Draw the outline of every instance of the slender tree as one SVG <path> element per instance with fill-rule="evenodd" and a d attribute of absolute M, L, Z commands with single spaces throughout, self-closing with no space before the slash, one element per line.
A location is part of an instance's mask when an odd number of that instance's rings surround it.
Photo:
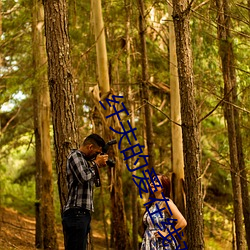
<path fill-rule="evenodd" d="M 126 33 L 126 70 L 127 74 L 128 92 L 128 102 L 130 103 L 131 113 L 131 125 L 134 129 L 135 125 L 135 100 L 132 89 L 131 82 L 131 28 L 131 6 L 132 8 L 131 0 L 124 0 L 126 15 L 126 29 L 125 27 Z M 137 202 L 138 190 L 137 188 L 132 181 L 130 182 L 131 188 L 131 200 L 132 208 L 131 206 L 132 212 L 132 246 L 134 250 L 138 250 L 138 209 Z M 131 164 L 132 166 L 135 161 L 134 156 L 133 158 L 132 156 L 130 166 Z M 133 137 L 131 139 L 131 144 L 134 145 L 135 141 Z M 136 175 L 136 171 L 132 174 Z"/>
<path fill-rule="evenodd" d="M 239 111 L 235 108 L 234 107 L 235 122 L 236 136 L 237 146 L 237 150 L 239 165 L 240 174 L 241 178 L 240 177 L 241 187 L 242 203 L 244 219 L 245 230 L 247 243 L 248 249 L 250 249 L 250 200 L 248 192 L 248 186 L 247 173 L 245 163 L 245 159 L 243 151 L 243 146 L 241 133 L 240 126 Z"/>
<path fill-rule="evenodd" d="M 190 29 L 189 25 L 191 4 L 190 6 L 186 0 L 175 0 L 173 3 L 173 16 L 176 39 L 176 46 L 180 89 L 181 111 L 182 126 L 183 142 L 184 162 L 185 183 L 187 204 L 186 216 L 188 225 L 187 230 L 187 240 L 188 248 L 193 250 L 204 249 L 203 228 L 202 199 L 201 184 L 201 180 L 200 176 L 201 174 L 199 154 L 198 127 L 196 112 L 196 107 L 194 91 L 193 62 L 192 58 L 191 41 Z"/>
<path fill-rule="evenodd" d="M 36 174 L 36 194 L 38 202 L 37 201 L 36 218 L 36 247 L 43 249 L 51 249 L 55 250 L 58 249 L 55 222 L 53 195 L 53 186 L 52 163 L 50 144 L 50 109 L 49 86 L 48 88 L 46 65 L 47 61 L 45 45 L 44 28 L 44 11 L 42 1 L 38 0 L 34 0 L 33 7 L 34 5 L 33 16 L 33 52 L 35 76 L 35 81 L 33 94 L 34 102 L 34 120 L 36 144 L 36 163 L 37 167 Z"/>
<path fill-rule="evenodd" d="M 138 0 L 139 16 L 139 31 L 140 35 L 141 57 L 142 78 L 141 91 L 141 96 L 146 105 L 145 104 L 144 112 L 145 116 L 146 136 L 147 145 L 149 158 L 148 159 L 149 165 L 149 169 L 153 169 L 155 160 L 154 153 L 154 143 L 153 136 L 152 115 L 152 110 L 150 106 L 147 102 L 149 101 L 149 91 L 148 82 L 149 78 L 148 73 L 148 61 L 147 57 L 146 36 L 146 26 L 145 11 L 144 0 Z"/>
<path fill-rule="evenodd" d="M 0 37 L 2 37 L 2 0 L 0 0 Z M 0 51 L 0 74 L 2 74 L 1 70 L 2 68 L 2 54 Z M 1 142 L 2 131 L 1 122 L 1 118 L 0 120 L 0 140 Z M 0 194 L 0 207 L 2 206 L 2 197 Z M 2 185 L 0 182 L 0 193 L 2 193 Z M 0 209 L 0 216 L 2 216 L 2 210 Z M 1 229 L 1 222 L 0 224 L 0 231 Z M 1 84 L 0 87 L 1 88 L 2 88 Z"/>
<path fill-rule="evenodd" d="M 176 44 L 175 37 L 174 26 L 172 21 L 168 22 L 169 26 L 169 38 L 170 70 L 170 92 L 171 114 L 171 120 L 173 121 L 171 124 L 172 149 L 172 170 L 173 168 L 172 182 L 173 198 L 175 203 L 183 215 L 185 215 L 185 204 L 184 181 L 184 164 L 183 153 L 182 134 L 182 130 L 180 125 L 181 123 L 180 97 L 179 83 L 177 62 L 176 49 Z M 172 7 L 169 3 L 168 8 L 169 16 L 172 16 L 173 11 Z"/>
<path fill-rule="evenodd" d="M 2 36 L 2 0 L 0 0 L 0 39 Z M 0 51 L 0 69 L 2 66 L 2 54 Z"/>
<path fill-rule="evenodd" d="M 104 24 L 102 15 L 102 11 L 101 0 L 93 0 L 91 1 L 92 7 L 93 19 L 94 29 L 96 44 L 96 48 L 97 72 L 98 80 L 101 92 L 102 95 L 106 95 L 110 90 L 109 80 L 108 67 L 108 63 L 106 45 L 106 40 L 105 35 Z M 104 226 L 106 241 L 106 249 L 109 249 L 109 246 L 107 228 L 105 214 L 105 207 L 103 204 L 103 216 Z M 103 192 L 103 188 L 101 185 L 101 195 Z M 105 139 L 107 139 L 107 135 L 105 132 Z"/>
<path fill-rule="evenodd" d="M 93 8 L 92 6 L 94 21 L 94 27 L 96 43 L 97 64 L 97 67 L 98 77 L 101 93 L 103 95 L 107 94 L 110 91 L 109 80 L 108 62 L 107 55 L 106 42 L 102 12 L 101 0 L 93 0 L 92 2 Z"/>
<path fill-rule="evenodd" d="M 250 0 L 247 1 L 248 5 L 248 16 L 249 20 L 248 21 L 250 27 Z"/>
<path fill-rule="evenodd" d="M 77 143 L 78 135 L 76 123 L 75 106 L 75 95 L 71 64 L 69 45 L 69 43 L 67 9 L 67 0 L 56 0 L 52 1 L 48 0 L 44 0 L 45 25 L 46 47 L 48 59 L 48 79 L 50 92 L 52 117 L 54 136 L 55 158 L 56 166 L 58 177 L 58 185 L 61 208 L 64 206 L 67 197 L 66 174 L 66 162 L 70 149 L 78 147 Z"/>
<path fill-rule="evenodd" d="M 124 250 L 129 249 L 128 244 L 128 234 L 126 222 L 126 217 L 124 208 L 122 176 L 122 165 L 119 159 L 116 157 L 116 166 L 113 170 L 112 188 L 111 193 L 111 205 L 114 237 L 113 237 L 115 249 Z M 101 0 L 95 0 L 92 2 L 93 6 L 93 10 L 94 26 L 96 43 L 97 65 L 98 76 L 101 93 L 101 98 L 104 99 L 107 97 L 110 92 L 110 87 L 108 71 L 108 66 L 106 44 L 102 11 Z M 104 120 L 103 125 L 104 137 L 107 141 L 111 139 L 110 135 L 110 131 L 109 127 Z M 117 156 L 119 152 L 117 144 L 112 148 L 114 148 L 114 155 Z M 111 120 L 111 126 L 114 127 L 114 124 L 119 124 L 117 120 Z M 111 110 L 107 109 L 104 114 L 107 114 Z"/>
<path fill-rule="evenodd" d="M 223 76 L 224 80 L 224 94 L 226 102 L 225 105 L 225 116 L 227 123 L 230 154 L 231 170 L 231 175 L 233 191 L 234 203 L 235 224 L 236 234 L 236 241 L 237 249 L 245 249 L 245 245 L 243 223 L 243 213 L 241 191 L 241 179 L 240 181 L 241 172 L 239 162 L 239 156 L 241 157 L 242 150 L 238 150 L 242 147 L 238 147 L 241 141 L 238 123 L 238 113 L 233 105 L 236 104 L 237 98 L 236 73 L 234 65 L 234 55 L 232 41 L 230 31 L 230 19 L 229 2 L 226 0 L 216 0 L 217 9 L 218 17 L 218 29 L 219 47 L 219 51 L 221 59 Z M 246 209 L 247 211 L 249 208 L 249 203 Z M 245 217 L 245 221 L 250 219 Z M 248 229 L 248 225 L 246 225 L 246 230 Z M 237 135 L 238 137 L 238 144 L 237 141 Z M 249 217 L 249 210 L 248 215 Z"/>

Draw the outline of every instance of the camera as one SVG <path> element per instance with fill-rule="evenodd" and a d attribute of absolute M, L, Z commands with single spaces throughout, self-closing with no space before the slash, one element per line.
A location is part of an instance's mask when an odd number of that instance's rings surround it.
<path fill-rule="evenodd" d="M 118 142 L 114 139 L 112 140 L 111 140 L 105 144 L 106 145 L 102 148 L 102 152 L 101 155 L 103 154 L 107 154 L 108 151 L 110 146 L 115 144 Z M 107 163 L 107 165 L 111 168 L 115 167 L 115 163 L 116 163 L 115 161 L 109 158 L 106 163 Z"/>
<path fill-rule="evenodd" d="M 103 146 L 101 155 L 107 154 L 108 151 L 110 146 L 117 143 L 118 142 L 114 139 L 106 143 L 104 147 Z M 100 187 L 101 186 L 101 182 L 98 169 L 97 169 L 96 165 L 94 165 L 94 169 L 95 169 L 96 176 L 94 180 L 94 182 L 96 186 L 96 187 Z M 113 160 L 109 158 L 106 163 L 107 163 L 107 165 L 111 168 L 113 168 L 114 167 L 116 162 Z"/>

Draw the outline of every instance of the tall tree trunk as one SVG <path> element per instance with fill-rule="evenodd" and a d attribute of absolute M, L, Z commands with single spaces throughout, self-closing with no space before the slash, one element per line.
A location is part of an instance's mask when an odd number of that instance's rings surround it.
<path fill-rule="evenodd" d="M 147 48 L 146 47 L 146 28 L 145 11 L 144 0 L 138 0 L 139 14 L 139 30 L 140 34 L 141 52 L 141 56 L 142 78 L 142 83 L 141 92 L 142 98 L 146 103 L 144 110 L 145 115 L 146 137 L 148 152 L 148 157 L 149 155 L 148 161 L 149 165 L 148 168 L 151 169 L 154 167 L 155 158 L 154 155 L 154 144 L 153 135 L 152 116 L 152 112 L 151 108 L 147 102 L 149 99 L 148 74 Z"/>
<path fill-rule="evenodd" d="M 106 47 L 106 43 L 104 25 L 103 21 L 102 12 L 101 0 L 92 0 L 93 8 L 92 6 L 94 21 L 94 25 L 96 44 L 97 64 L 98 78 L 99 86 L 100 84 L 101 95 L 104 95 L 110 91 L 109 81 L 107 52 Z"/>
<path fill-rule="evenodd" d="M 78 134 L 76 126 L 75 103 L 75 95 L 70 56 L 68 28 L 67 7 L 66 0 L 56 0 L 52 1 L 48 0 L 44 0 L 45 25 L 46 45 L 48 60 L 48 77 L 51 101 L 52 118 L 54 134 L 55 160 L 58 177 L 58 185 L 61 208 L 62 209 L 65 204 L 67 198 L 66 171 L 66 166 L 67 156 L 72 148 L 78 148 L 77 138 L 78 140 Z"/>
<path fill-rule="evenodd" d="M 41 49 L 38 49 L 40 44 L 39 43 L 39 34 L 37 28 L 39 14 L 38 9 L 38 3 L 34 0 L 33 9 L 34 7 L 33 14 L 33 49 L 34 71 L 34 76 L 36 84 L 34 84 L 33 89 L 33 94 L 34 116 L 34 128 L 35 134 L 36 156 L 36 202 L 35 206 L 36 212 L 36 225 L 35 246 L 39 249 L 43 249 L 43 233 L 41 209 L 42 201 L 41 202 L 42 190 L 41 182 L 42 177 L 41 160 L 41 144 L 40 131 L 38 131 L 39 127 L 39 123 L 41 123 L 40 118 L 38 114 L 40 108 L 39 105 L 39 94 L 40 90 L 38 90 L 38 84 L 40 81 L 38 80 L 39 72 L 42 72 L 42 68 L 45 69 L 45 65 L 41 68 L 42 60 L 45 60 L 46 64 L 46 56 L 41 59 L 41 53 Z M 41 73 L 40 77 L 42 81 L 43 86 L 45 84 L 47 79 L 42 79 L 42 73 Z M 37 60 L 39 55 L 41 60 Z M 44 72 L 46 75 L 46 70 Z"/>
<path fill-rule="evenodd" d="M 109 246 L 108 231 L 108 227 L 106 219 L 106 214 L 105 210 L 106 211 L 104 199 L 103 192 L 103 188 L 101 185 L 100 190 L 101 199 L 102 207 L 102 218 L 103 216 L 102 220 L 103 218 L 104 231 L 106 243 L 106 250 L 109 250 Z"/>
<path fill-rule="evenodd" d="M 58 249 L 55 219 L 53 196 L 53 184 L 52 165 L 50 141 L 50 102 L 46 66 L 47 61 L 45 45 L 44 28 L 44 13 L 42 1 L 34 0 L 33 7 L 34 5 L 33 16 L 33 52 L 35 76 L 35 82 L 33 95 L 34 101 L 34 120 L 36 144 L 36 163 L 37 167 L 36 174 L 36 194 L 38 202 L 36 218 L 36 247 L 43 249 L 51 249 L 55 250 Z"/>
<path fill-rule="evenodd" d="M 226 102 L 225 105 L 225 117 L 227 122 L 228 132 L 229 147 L 230 151 L 231 173 L 232 185 L 233 189 L 234 205 L 235 221 L 236 235 L 236 239 L 237 249 L 245 249 L 244 233 L 243 224 L 243 213 L 241 191 L 241 182 L 240 177 L 241 173 L 239 163 L 239 153 L 243 152 L 237 148 L 242 139 L 238 137 L 238 144 L 237 141 L 237 133 L 239 137 L 239 127 L 236 123 L 238 122 L 238 114 L 232 104 L 236 104 L 237 97 L 236 74 L 234 66 L 234 56 L 231 36 L 230 33 L 230 21 L 229 4 L 227 0 L 216 0 L 217 7 L 218 13 L 218 27 L 219 49 L 222 65 L 222 69 L 224 81 L 224 94 Z"/>
<path fill-rule="evenodd" d="M 138 250 L 139 245 L 138 244 L 138 200 L 137 202 L 138 196 L 138 189 L 134 183 L 130 183 L 131 187 L 131 191 L 132 207 L 131 206 L 132 212 L 132 244 L 133 250 Z M 131 100 L 131 125 L 134 129 L 135 127 L 135 120 L 134 118 L 135 112 L 134 97 L 132 96 L 131 89 L 129 93 L 129 94 L 132 99 L 133 97 L 133 100 Z M 135 161 L 135 157 L 131 158 L 131 166 Z M 131 145 L 135 145 L 135 143 L 134 139 L 131 139 Z M 134 171 L 133 174 L 136 175 L 136 171 Z"/>
<path fill-rule="evenodd" d="M 116 166 L 112 169 L 113 173 L 112 187 L 111 196 L 111 206 L 113 222 L 114 241 L 114 245 L 115 249 L 124 250 L 129 249 L 128 238 L 128 234 L 126 222 L 126 218 L 124 206 L 123 196 L 122 179 L 122 165 L 117 157 L 116 158 Z M 106 46 L 104 27 L 102 13 L 101 0 L 95 0 L 92 2 L 93 6 L 93 11 L 96 45 L 97 59 L 99 84 L 101 92 L 101 98 L 105 99 L 110 92 L 110 87 L 108 71 L 108 64 Z M 104 137 L 106 141 L 112 139 L 110 136 L 110 130 L 108 126 L 107 127 L 105 121 L 103 130 L 104 132 Z M 113 146 L 114 152 L 114 157 L 119 153 L 117 144 Z M 111 124 L 112 127 L 119 126 L 117 121 L 115 122 L 118 124 Z M 111 110 L 107 109 L 104 114 L 107 114 Z"/>
<path fill-rule="evenodd" d="M 130 42 L 131 38 L 130 36 L 131 30 L 130 24 L 131 20 L 131 0 L 124 0 L 126 15 L 126 63 L 127 81 L 128 85 L 129 83 L 128 92 L 128 102 L 130 103 L 131 113 L 131 125 L 133 129 L 135 126 L 135 118 L 134 120 L 135 112 L 135 99 L 132 91 L 131 80 L 131 59 L 130 61 L 131 53 L 131 46 Z M 132 246 L 133 250 L 138 250 L 138 209 L 137 204 L 138 190 L 137 188 L 132 181 L 129 183 L 131 186 L 131 200 L 132 208 L 131 206 L 132 212 Z M 133 137 L 131 139 L 131 145 L 135 145 L 135 141 Z M 131 164 L 132 166 L 135 161 L 134 156 L 133 158 L 132 156 L 130 166 Z M 136 171 L 134 173 L 136 176 Z"/>
<path fill-rule="evenodd" d="M 173 198 L 175 203 L 183 215 L 185 216 L 185 203 L 184 180 L 184 165 L 183 152 L 182 135 L 182 131 L 181 126 L 176 125 L 181 123 L 180 95 L 178 72 L 177 61 L 175 35 L 173 22 L 168 22 L 169 26 L 169 42 L 170 64 L 170 93 L 171 115 L 171 120 L 176 123 L 171 123 L 172 150 L 172 170 L 173 168 L 172 182 Z M 173 8 L 168 3 L 169 16 L 172 16 Z"/>
<path fill-rule="evenodd" d="M 204 249 L 203 228 L 202 200 L 201 181 L 200 175 L 201 175 L 199 156 L 198 126 L 196 114 L 196 106 L 194 93 L 193 66 L 189 21 L 190 15 L 189 9 L 185 0 L 175 0 L 173 3 L 173 17 L 175 30 L 177 55 L 178 69 L 180 88 L 181 111 L 183 142 L 184 164 L 187 211 L 186 210 L 187 225 L 187 242 L 188 248 L 193 250 Z"/>
<path fill-rule="evenodd" d="M 104 24 L 102 15 L 102 11 L 101 0 L 91 0 L 93 16 L 94 30 L 96 42 L 97 67 L 97 72 L 99 84 L 101 92 L 101 94 L 105 96 L 110 90 L 109 78 L 108 69 L 108 61 L 107 57 L 106 42 Z M 109 248 L 108 241 L 106 224 L 105 211 L 103 211 L 103 217 L 105 233 L 107 246 L 107 250 Z M 102 193 L 102 187 L 100 187 L 101 189 L 101 195 Z M 108 137 L 104 136 L 105 140 Z M 102 209 L 105 209 L 104 205 Z"/>
<path fill-rule="evenodd" d="M 2 37 L 2 0 L 0 0 L 0 37 Z M 2 65 L 3 63 L 2 58 L 2 54 L 0 51 L 0 74 L 2 74 Z M 1 210 L 2 202 L 2 195 L 0 195 L 0 216 L 2 219 L 2 208 Z M 1 118 L 0 120 L 0 143 L 1 141 L 2 131 L 1 122 Z M 0 194 L 2 194 L 2 182 L 0 182 Z M 1 230 L 1 224 L 3 223 L 0 223 L 0 232 Z M 0 86 L 1 88 L 1 84 Z"/>
<path fill-rule="evenodd" d="M 250 27 L 250 0 L 248 0 L 248 16 L 249 20 L 248 21 Z"/>
<path fill-rule="evenodd" d="M 114 173 L 113 190 L 114 193 L 112 203 L 112 214 L 114 230 L 114 246 L 116 250 L 128 250 L 130 249 L 128 239 L 128 233 L 124 205 L 123 197 L 122 182 L 122 173 L 121 164 L 119 159 L 117 156 L 116 160 L 116 164 Z M 118 155 L 119 151 L 118 152 L 118 147 L 115 147 L 115 155 Z"/>
<path fill-rule="evenodd" d="M 247 174 L 243 150 L 243 146 L 241 133 L 240 128 L 240 122 L 238 110 L 234 107 L 235 123 L 236 133 L 237 149 L 239 165 L 240 174 L 241 178 L 240 177 L 241 187 L 242 203 L 244 219 L 245 230 L 247 243 L 248 249 L 250 249 L 250 203 L 248 191 L 248 185 Z"/>
<path fill-rule="evenodd" d="M 2 0 L 0 0 L 0 37 L 2 37 Z M 2 54 L 0 51 L 0 69 L 2 66 L 3 62 L 2 58 Z"/>

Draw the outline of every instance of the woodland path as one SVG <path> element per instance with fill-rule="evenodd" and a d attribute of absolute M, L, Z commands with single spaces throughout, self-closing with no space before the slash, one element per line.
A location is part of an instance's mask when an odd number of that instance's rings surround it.
<path fill-rule="evenodd" d="M 35 239 L 35 218 L 19 214 L 19 213 L 11 209 L 5 208 L 0 209 L 0 250 L 36 250 L 34 245 Z M 93 234 L 94 250 L 105 250 L 105 241 L 104 234 L 98 230 L 99 226 L 98 227 L 98 222 L 92 221 L 91 226 L 93 229 Z M 63 241 L 63 237 L 61 225 L 58 225 L 57 229 L 58 237 L 59 250 L 64 250 Z"/>

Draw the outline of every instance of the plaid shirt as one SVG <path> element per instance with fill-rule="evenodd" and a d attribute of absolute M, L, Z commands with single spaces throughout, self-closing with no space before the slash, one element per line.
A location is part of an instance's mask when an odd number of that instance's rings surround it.
<path fill-rule="evenodd" d="M 64 208 L 64 212 L 70 208 L 75 207 L 83 208 L 94 212 L 93 201 L 93 187 L 94 183 L 95 173 L 94 169 L 91 167 L 90 163 L 85 160 L 84 155 L 81 151 L 77 150 L 72 150 L 70 155 L 68 156 L 67 163 L 67 170 L 66 168 L 67 173 L 68 195 L 68 199 L 66 204 Z"/>

